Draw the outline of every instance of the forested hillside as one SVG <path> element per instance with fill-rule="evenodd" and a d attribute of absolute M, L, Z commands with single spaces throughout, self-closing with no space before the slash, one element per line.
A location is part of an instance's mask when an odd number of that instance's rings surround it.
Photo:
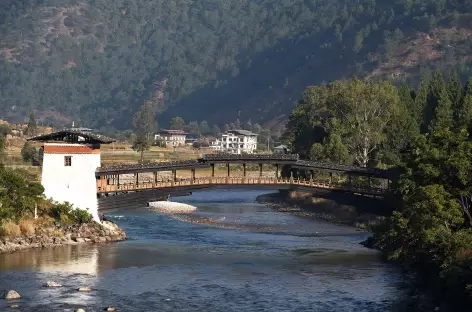
<path fill-rule="evenodd" d="M 428 67 L 455 68 L 463 75 L 471 71 L 470 60 L 472 28 L 468 14 L 472 9 L 472 1 L 461 0 L 217 0 L 5 0 L 0 9 L 0 111 L 3 118 L 21 118 L 34 109 L 42 119 L 59 122 L 75 122 L 87 126 L 129 128 L 133 114 L 144 100 L 150 100 L 160 107 L 162 120 L 178 114 L 187 120 L 207 120 L 211 123 L 225 124 L 238 118 L 259 123 L 291 112 L 295 100 L 306 85 L 317 84 L 356 74 L 375 77 L 414 78 Z"/>

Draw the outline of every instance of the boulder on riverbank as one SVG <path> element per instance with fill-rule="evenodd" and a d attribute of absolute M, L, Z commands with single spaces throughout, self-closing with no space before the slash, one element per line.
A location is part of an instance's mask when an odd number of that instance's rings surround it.
<path fill-rule="evenodd" d="M 126 239 L 126 233 L 116 225 L 105 220 L 102 224 L 94 222 L 83 224 L 58 227 L 54 226 L 46 227 L 36 231 L 35 235 L 12 237 L 0 237 L 0 253 L 11 252 L 29 248 L 40 248 L 72 244 L 87 243 L 103 243 L 108 242 L 121 241 Z"/>
<path fill-rule="evenodd" d="M 4 295 L 4 299 L 7 300 L 9 300 L 20 299 L 21 297 L 19 293 L 14 290 L 10 290 Z"/>

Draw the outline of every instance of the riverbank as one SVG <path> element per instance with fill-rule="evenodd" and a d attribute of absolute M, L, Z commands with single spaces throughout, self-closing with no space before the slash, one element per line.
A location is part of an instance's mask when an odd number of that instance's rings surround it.
<path fill-rule="evenodd" d="M 55 227 L 55 226 L 38 227 L 33 235 L 12 236 L 0 237 L 0 253 L 9 253 L 31 248 L 42 248 L 65 245 L 69 245 L 89 243 L 101 243 L 121 241 L 126 239 L 126 232 L 113 223 L 108 221 L 103 221 L 103 225 L 93 221 L 85 224 Z"/>
<path fill-rule="evenodd" d="M 304 192 L 288 191 L 290 192 L 280 192 L 261 195 L 256 198 L 256 202 L 267 205 L 276 211 L 282 212 L 301 217 L 318 219 L 339 225 L 343 225 L 352 226 L 364 230 L 369 230 L 384 218 L 381 214 L 372 213 L 372 209 L 359 203 L 352 205 L 345 203 L 338 202 L 332 199 L 327 199 L 314 197 L 312 193 Z"/>

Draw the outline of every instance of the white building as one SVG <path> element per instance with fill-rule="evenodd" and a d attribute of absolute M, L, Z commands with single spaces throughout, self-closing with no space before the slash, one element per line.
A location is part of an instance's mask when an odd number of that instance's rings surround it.
<path fill-rule="evenodd" d="M 186 133 L 182 130 L 166 130 L 164 129 L 155 134 L 155 142 L 160 141 L 162 142 L 168 147 L 184 146 L 186 143 Z"/>
<path fill-rule="evenodd" d="M 223 134 L 220 143 L 220 151 L 236 154 L 244 154 L 242 153 L 252 154 L 257 148 L 257 134 L 251 132 L 246 130 L 229 130 Z"/>
<path fill-rule="evenodd" d="M 98 212 L 97 189 L 97 185 L 95 173 L 97 168 L 101 166 L 100 144 L 112 143 L 114 140 L 89 132 L 85 132 L 75 129 L 66 129 L 60 131 L 31 138 L 28 140 L 35 141 L 44 142 L 44 149 L 41 182 L 44 188 L 44 193 L 46 197 L 58 202 L 68 202 L 76 208 L 87 210 L 91 213 L 95 220 L 99 222 Z"/>

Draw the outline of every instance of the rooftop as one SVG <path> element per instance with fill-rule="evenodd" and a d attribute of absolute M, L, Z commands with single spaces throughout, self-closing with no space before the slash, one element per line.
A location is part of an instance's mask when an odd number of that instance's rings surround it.
<path fill-rule="evenodd" d="M 229 130 L 226 132 L 231 133 L 232 133 L 240 135 L 249 136 L 256 136 L 259 134 L 256 134 L 250 131 L 246 130 L 236 129 L 232 129 L 234 130 Z"/>
<path fill-rule="evenodd" d="M 114 142 L 116 140 L 99 134 L 93 133 L 89 131 L 85 131 L 82 129 L 72 128 L 70 129 L 64 129 L 54 132 L 29 138 L 27 139 L 28 141 L 49 142 L 58 142 L 58 141 L 70 143 L 79 143 L 102 144 L 106 144 Z"/>
<path fill-rule="evenodd" d="M 188 134 L 184 132 L 186 131 L 181 130 L 173 130 L 165 129 L 162 129 L 156 133 L 174 134 L 179 135 L 183 135 Z"/>

